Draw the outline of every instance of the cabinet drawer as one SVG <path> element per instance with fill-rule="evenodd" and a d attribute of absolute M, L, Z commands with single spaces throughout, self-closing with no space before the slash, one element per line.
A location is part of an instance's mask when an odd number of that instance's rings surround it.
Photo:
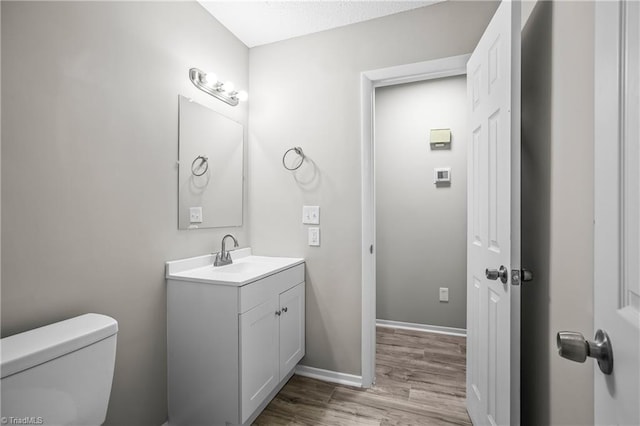
<path fill-rule="evenodd" d="M 274 296 L 279 294 L 300 283 L 304 282 L 304 264 L 300 264 L 244 286 L 239 289 L 239 313 L 243 313 L 247 311 Z"/>

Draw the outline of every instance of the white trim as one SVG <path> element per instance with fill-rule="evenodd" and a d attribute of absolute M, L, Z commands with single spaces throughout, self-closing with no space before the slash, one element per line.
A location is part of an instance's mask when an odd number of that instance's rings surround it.
<path fill-rule="evenodd" d="M 361 142 L 362 158 L 361 170 L 362 174 L 362 198 L 361 202 L 362 214 L 362 246 L 361 250 L 362 286 L 362 304 L 361 311 L 362 315 L 361 364 L 362 386 L 368 388 L 372 386 L 375 378 L 375 345 L 376 285 L 375 281 L 376 257 L 375 249 L 370 251 L 370 247 L 374 247 L 375 239 L 375 192 L 373 184 L 374 180 L 373 122 L 374 112 L 374 89 L 373 82 L 365 73 L 361 74 L 361 110 L 362 138 Z"/>
<path fill-rule="evenodd" d="M 393 85 L 402 84 L 431 79 L 447 77 L 466 74 L 466 64 L 471 54 L 467 54 L 434 60 L 396 66 L 363 72 L 366 77 L 374 83 L 374 87 L 381 87 Z"/>
<path fill-rule="evenodd" d="M 375 324 L 380 327 L 384 327 L 398 329 L 418 331 L 449 335 L 466 337 L 467 333 L 466 329 L 450 327 L 432 325 L 415 323 L 403 322 L 389 320 L 377 319 Z"/>
<path fill-rule="evenodd" d="M 370 254 L 370 246 L 375 247 L 375 195 L 374 162 L 375 155 L 374 142 L 374 105 L 375 87 L 386 86 L 466 74 L 466 64 L 470 55 L 461 55 L 451 57 L 361 72 L 361 149 L 362 155 L 361 170 L 362 196 L 361 200 L 362 218 L 362 310 L 362 329 L 361 354 L 362 387 L 371 387 L 375 379 L 375 338 L 376 316 L 376 288 L 375 275 L 376 259 L 375 250 Z"/>
<path fill-rule="evenodd" d="M 343 385 L 358 387 L 362 387 L 362 377 L 360 376 L 312 367 L 302 365 L 298 365 L 295 370 L 295 374 L 302 376 Z"/>

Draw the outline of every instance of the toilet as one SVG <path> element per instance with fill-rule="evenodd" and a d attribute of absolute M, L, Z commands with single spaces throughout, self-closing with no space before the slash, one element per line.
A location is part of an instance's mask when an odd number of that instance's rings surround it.
<path fill-rule="evenodd" d="M 1 369 L 0 388 L 1 398 L 0 413 L 3 424 L 78 425 L 100 425 L 105 421 L 114 372 L 118 323 L 113 318 L 100 314 L 90 313 L 4 338 L 0 340 L 0 357 Z"/>

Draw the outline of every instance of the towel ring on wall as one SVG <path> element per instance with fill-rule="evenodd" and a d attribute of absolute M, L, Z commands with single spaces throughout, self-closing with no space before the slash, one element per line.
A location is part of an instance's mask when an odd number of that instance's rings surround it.
<path fill-rule="evenodd" d="M 192 174 L 195 176 L 200 176 L 204 175 L 207 171 L 209 166 L 208 163 L 208 157 L 201 155 L 197 157 L 196 157 L 192 163 L 191 168 Z M 198 173 L 196 172 L 197 170 L 202 168 L 203 166 L 204 164 L 204 170 L 201 171 L 203 172 Z M 196 165 L 196 161 L 200 160 L 200 163 Z"/>
<path fill-rule="evenodd" d="M 290 171 L 291 171 L 297 170 L 301 166 L 305 159 L 305 155 L 301 147 L 295 147 L 288 149 L 283 156 L 282 161 L 284 168 Z M 299 156 L 300 156 L 300 160 L 298 164 L 296 166 L 292 167 L 288 167 L 285 160 L 286 160 L 287 155 L 293 151 Z"/>

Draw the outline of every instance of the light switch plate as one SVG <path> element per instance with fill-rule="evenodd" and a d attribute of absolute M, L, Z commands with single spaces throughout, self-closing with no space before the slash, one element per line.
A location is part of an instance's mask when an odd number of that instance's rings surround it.
<path fill-rule="evenodd" d="M 309 228 L 308 229 L 308 245 L 311 246 L 320 246 L 320 228 L 316 227 L 311 227 Z"/>
<path fill-rule="evenodd" d="M 449 300 L 449 288 L 441 288 L 443 287 L 439 288 L 439 298 L 440 302 L 448 302 Z"/>
<path fill-rule="evenodd" d="M 302 224 L 320 224 L 320 219 L 319 206 L 303 206 L 303 211 Z"/>
<path fill-rule="evenodd" d="M 202 207 L 190 207 L 189 212 L 190 210 L 190 223 L 201 223 L 203 222 L 203 218 Z"/>

